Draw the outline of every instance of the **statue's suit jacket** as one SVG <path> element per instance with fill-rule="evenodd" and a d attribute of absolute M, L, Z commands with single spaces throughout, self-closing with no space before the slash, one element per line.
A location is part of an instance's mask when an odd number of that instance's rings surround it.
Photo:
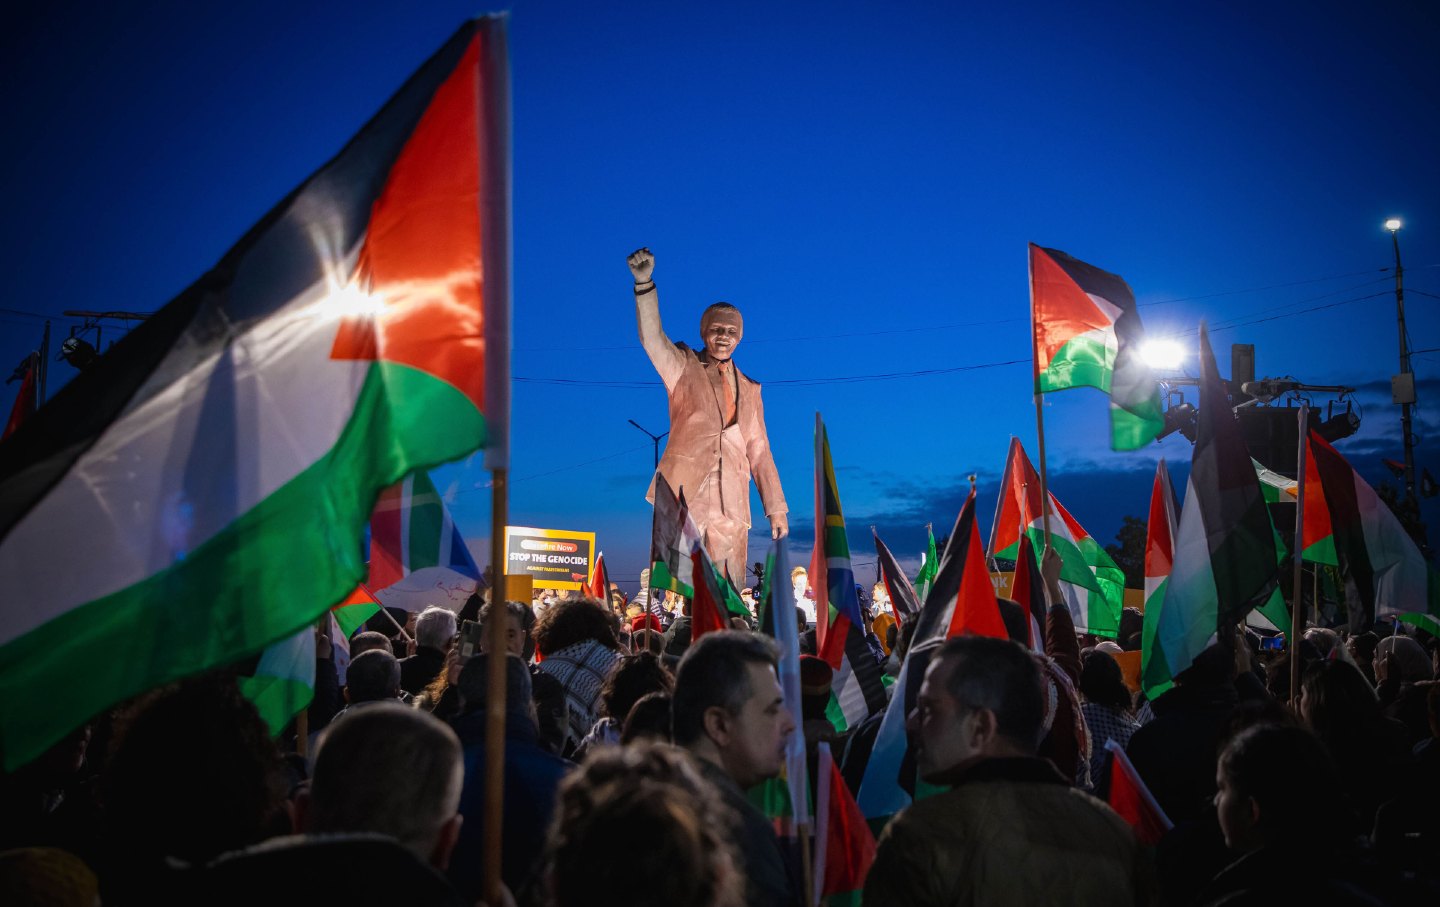
<path fill-rule="evenodd" d="M 665 385 L 669 401 L 670 436 L 658 468 L 675 491 L 685 490 L 687 499 L 693 501 L 703 479 L 718 467 L 721 486 L 719 497 L 724 516 L 750 527 L 749 482 L 753 475 L 767 517 L 788 512 L 767 436 L 760 385 L 735 368 L 738 392 L 735 423 L 724 425 L 724 402 L 725 384 L 716 364 L 702 351 L 671 341 L 661 328 L 657 293 L 653 290 L 637 297 L 637 316 L 641 342 Z M 695 512 L 696 524 L 704 524 L 711 515 Z M 653 503 L 654 481 L 646 498 Z"/>

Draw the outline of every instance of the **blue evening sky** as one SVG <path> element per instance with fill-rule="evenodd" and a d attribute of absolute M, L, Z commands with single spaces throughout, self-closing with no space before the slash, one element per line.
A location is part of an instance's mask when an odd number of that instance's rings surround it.
<path fill-rule="evenodd" d="M 948 532 L 970 473 L 978 474 L 986 531 L 1010 435 L 1036 454 L 1030 379 L 1026 242 L 1054 247 L 1124 276 L 1135 290 L 1148 333 L 1193 342 L 1197 322 L 1207 318 L 1226 374 L 1231 342 L 1255 343 L 1258 374 L 1360 388 L 1362 432 L 1338 446 L 1374 481 L 1387 478 L 1380 457 L 1400 458 L 1398 407 L 1389 404 L 1389 377 L 1398 367 L 1391 242 L 1381 222 L 1401 216 L 1407 311 L 1420 393 L 1417 464 L 1440 474 L 1440 290 L 1440 14 L 1431 2 L 1217 4 L 1095 3 L 595 3 L 517 0 L 510 23 L 514 120 L 514 418 L 512 524 L 596 531 L 616 579 L 631 589 L 648 552 L 650 441 L 626 422 L 666 429 L 665 395 L 637 341 L 625 254 L 642 244 L 654 249 L 665 324 L 673 338 L 695 340 L 700 309 L 718 298 L 739 304 L 747 320 L 739 367 L 763 383 L 769 429 L 802 554 L 811 527 L 814 412 L 826 417 L 857 565 L 872 562 L 869 524 L 913 564 L 929 521 Z M 15 16 L 1 40 L 0 240 L 7 284 L 0 310 L 0 365 L 5 372 L 39 341 L 43 315 L 65 336 L 64 309 L 155 310 L 205 271 L 265 211 L 334 153 L 476 6 L 459 3 L 256 3 L 216 6 L 192 3 L 37 4 Z M 1144 515 L 1155 459 L 1188 464 L 1190 445 L 1177 434 L 1135 454 L 1108 451 L 1105 397 L 1083 389 L 1051 396 L 1045 411 L 1053 490 L 1095 537 L 1110 541 L 1125 514 Z M 475 459 L 434 472 L 482 562 L 489 521 L 488 476 Z M 61 362 L 51 366 L 51 391 L 73 371 Z M 1432 542 L 1440 532 L 1440 513 L 1429 507 Z"/>

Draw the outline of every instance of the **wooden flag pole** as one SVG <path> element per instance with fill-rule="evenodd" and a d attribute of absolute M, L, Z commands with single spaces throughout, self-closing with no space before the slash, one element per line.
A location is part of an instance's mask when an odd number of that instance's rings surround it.
<path fill-rule="evenodd" d="M 379 613 L 383 614 L 386 618 L 396 629 L 407 644 L 411 643 L 415 640 L 406 632 L 403 626 L 396 621 L 385 606 L 381 605 Z"/>
<path fill-rule="evenodd" d="M 497 468 L 492 471 L 491 584 L 488 618 L 484 631 L 487 641 L 488 664 L 486 716 L 485 807 L 483 819 L 483 873 L 485 898 L 488 904 L 501 904 L 501 871 L 506 699 L 506 668 L 508 659 L 504 605 L 506 565 L 505 530 L 507 519 L 507 468 Z"/>
<path fill-rule="evenodd" d="M 1302 569 L 1304 513 L 1308 440 L 1308 406 L 1300 406 L 1298 415 L 1299 437 L 1297 456 L 1297 479 L 1296 514 L 1293 556 L 1293 596 L 1289 644 L 1290 656 L 1290 699 L 1292 708 L 1298 713 L 1300 674 L 1299 642 L 1301 635 L 1303 603 Z"/>
<path fill-rule="evenodd" d="M 1032 380 L 1034 384 L 1034 398 L 1036 410 L 1039 471 L 1041 490 L 1042 523 L 1045 548 L 1051 547 L 1050 513 L 1048 493 L 1048 481 L 1043 414 L 1043 396 L 1039 389 L 1038 377 L 1040 365 L 1039 346 L 1036 339 L 1035 302 L 1033 259 L 1027 250 L 1027 267 L 1031 321 L 1032 365 Z"/>
<path fill-rule="evenodd" d="M 1040 488 L 1041 492 L 1042 522 L 1045 544 L 1046 549 L 1051 547 L 1050 515 L 1048 489 L 1048 481 L 1045 438 L 1043 416 L 1043 395 L 1037 392 L 1034 397 L 1036 410 Z"/>

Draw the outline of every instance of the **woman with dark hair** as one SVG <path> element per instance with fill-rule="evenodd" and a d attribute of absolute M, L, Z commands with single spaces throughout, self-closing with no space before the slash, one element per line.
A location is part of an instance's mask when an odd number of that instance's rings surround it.
<path fill-rule="evenodd" d="M 1358 905 L 1383 903 L 1360 876 L 1374 874 L 1357 868 L 1352 817 L 1346 815 L 1326 793 L 1342 783 L 1338 772 L 1324 745 L 1304 728 L 1262 724 L 1241 732 L 1225 747 L 1218 760 L 1215 805 L 1225 844 L 1239 858 L 1219 873 L 1201 893 L 1196 904 L 1233 905 L 1291 903 Z"/>
<path fill-rule="evenodd" d="M 538 666 L 540 672 L 555 678 L 564 688 L 569 709 L 565 751 L 571 753 L 591 729 L 599 716 L 600 691 L 611 671 L 621 656 L 607 607 L 593 597 L 558 600 L 540 617 L 534 632 L 537 648 L 543 657 Z"/>
<path fill-rule="evenodd" d="M 1113 740 L 1122 748 L 1127 746 L 1131 737 L 1140 726 L 1133 713 L 1133 697 L 1124 683 L 1120 665 L 1105 651 L 1092 650 L 1083 655 L 1079 685 L 1082 701 L 1081 711 L 1091 739 L 1090 774 L 1092 784 L 1100 785 L 1104 777 L 1103 770 L 1108 763 L 1107 740 Z"/>
<path fill-rule="evenodd" d="M 615 665 L 601 690 L 600 697 L 601 716 L 579 746 L 575 755 L 575 761 L 580 761 L 595 748 L 620 743 L 622 724 L 636 702 L 645 695 L 656 692 L 668 693 L 673 689 L 674 677 L 654 653 L 643 652 L 622 657 Z"/>
<path fill-rule="evenodd" d="M 641 697 L 631 708 L 624 722 L 620 738 L 621 746 L 644 741 L 664 743 L 672 743 L 671 724 L 671 696 L 669 692 L 653 692 Z"/>
<path fill-rule="evenodd" d="M 682 751 L 665 745 L 640 744 L 602 749 L 568 777 L 562 785 L 547 844 L 544 877 L 544 902 L 552 907 L 738 907 L 744 903 L 744 881 L 739 872 L 732 837 L 737 818 Z"/>
<path fill-rule="evenodd" d="M 1371 827 L 1378 807 L 1404 789 L 1410 773 L 1411 763 L 1407 732 L 1399 722 L 1384 717 L 1375 691 L 1355 665 L 1342 660 L 1317 662 L 1307 670 L 1302 680 L 1298 709 L 1302 721 L 1323 743 L 1340 769 L 1341 786 L 1366 830 Z"/>

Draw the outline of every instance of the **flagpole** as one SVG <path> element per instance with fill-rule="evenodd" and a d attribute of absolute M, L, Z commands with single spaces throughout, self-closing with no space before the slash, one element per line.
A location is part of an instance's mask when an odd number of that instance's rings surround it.
<path fill-rule="evenodd" d="M 401 624 L 399 624 L 389 612 L 388 608 L 382 604 L 380 608 L 380 612 L 395 628 L 408 645 L 414 641 Z M 361 583 L 361 587 L 373 598 L 375 597 L 365 585 Z"/>
<path fill-rule="evenodd" d="M 1289 643 L 1290 653 L 1290 692 L 1292 708 L 1298 710 L 1300 675 L 1299 642 L 1302 624 L 1303 590 L 1302 582 L 1304 513 L 1308 440 L 1308 406 L 1300 406 L 1298 415 L 1299 437 L 1297 456 L 1297 485 L 1293 575 L 1293 597 Z"/>
<path fill-rule="evenodd" d="M 500 619 L 504 613 L 506 564 L 505 529 L 507 518 L 507 485 L 508 469 L 502 467 L 492 470 L 491 585 L 489 616 L 484 632 L 487 639 L 488 664 L 486 715 L 485 812 L 483 819 L 483 839 L 486 843 L 483 860 L 485 898 L 489 904 L 501 904 L 501 878 L 503 782 L 505 730 L 506 669 L 508 658 L 505 636 L 505 623 Z"/>
<path fill-rule="evenodd" d="M 1034 397 L 1036 410 L 1040 484 L 1042 513 L 1042 522 L 1045 544 L 1045 549 L 1051 547 L 1050 512 L 1048 490 L 1048 482 L 1045 439 L 1043 417 L 1043 395 L 1037 392 Z"/>
<path fill-rule="evenodd" d="M 1051 547 L 1051 537 L 1049 513 L 1048 482 L 1043 415 L 1043 397 L 1039 385 L 1039 346 L 1036 341 L 1035 298 L 1033 261 L 1033 253 L 1028 250 L 1035 247 L 1031 244 L 1027 247 L 1027 267 L 1031 324 L 1031 332 L 1034 397 L 1036 411 L 1039 464 L 1039 474 L 1041 486 L 1042 525 L 1045 544 L 1045 549 Z"/>

